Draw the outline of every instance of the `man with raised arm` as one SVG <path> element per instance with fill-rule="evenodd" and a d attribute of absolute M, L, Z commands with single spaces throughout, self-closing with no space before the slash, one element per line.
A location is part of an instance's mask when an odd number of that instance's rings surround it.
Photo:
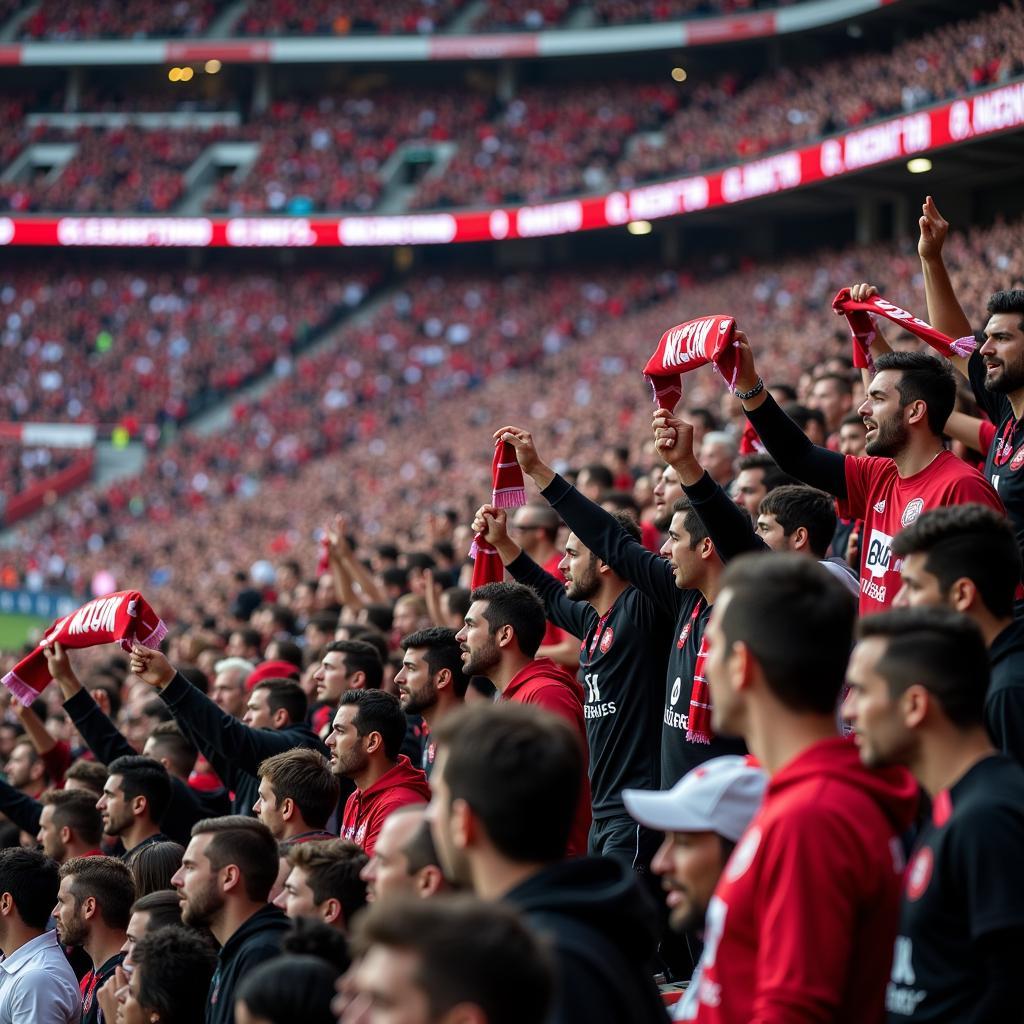
<path fill-rule="evenodd" d="M 867 397 L 858 410 L 867 427 L 866 457 L 845 456 L 813 444 L 774 401 L 757 372 L 752 350 L 744 333 L 736 331 L 737 369 L 735 392 L 755 430 L 780 467 L 802 481 L 838 497 L 843 517 L 865 520 L 861 559 L 860 614 L 882 611 L 891 606 L 900 588 L 899 567 L 891 552 L 894 536 L 929 508 L 976 502 L 1003 511 L 998 495 L 982 476 L 944 447 L 942 431 L 955 403 L 956 383 L 949 364 L 923 353 L 892 352 L 875 359 L 876 373 L 869 386 Z"/>
<path fill-rule="evenodd" d="M 642 592 L 671 624 L 656 641 L 667 648 L 661 739 L 661 787 L 668 788 L 691 769 L 711 757 L 746 752 L 742 742 L 715 735 L 711 727 L 710 698 L 702 669 L 705 661 L 704 633 L 724 566 L 703 524 L 685 497 L 677 499 L 669 526 L 669 536 L 658 557 L 642 546 L 613 515 L 584 497 L 541 460 L 530 432 L 519 427 L 505 426 L 494 435 L 512 444 L 524 473 L 530 476 L 582 544 L 615 573 Z"/>

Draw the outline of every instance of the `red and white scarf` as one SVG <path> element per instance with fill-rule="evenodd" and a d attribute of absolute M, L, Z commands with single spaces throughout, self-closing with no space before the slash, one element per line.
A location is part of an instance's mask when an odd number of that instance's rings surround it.
<path fill-rule="evenodd" d="M 56 621 L 46 632 L 36 648 L 2 678 L 2 682 L 20 703 L 28 707 L 37 699 L 51 680 L 43 648 L 58 643 L 68 649 L 80 649 L 118 641 L 124 650 L 131 650 L 133 641 L 155 650 L 167 632 L 167 627 L 138 591 L 125 591 L 92 600 L 75 612 Z"/>
<path fill-rule="evenodd" d="M 874 364 L 870 352 L 870 346 L 876 336 L 875 317 L 881 316 L 897 324 L 923 340 L 945 358 L 956 356 L 968 358 L 978 346 L 975 338 L 971 336 L 953 339 L 912 314 L 877 295 L 863 301 L 853 300 L 850 288 L 843 288 L 836 296 L 833 302 L 833 309 L 837 315 L 845 315 L 848 321 L 853 339 L 853 360 L 855 368 L 873 368 Z"/>
<path fill-rule="evenodd" d="M 513 509 L 524 505 L 526 501 L 525 481 L 513 445 L 500 439 L 496 442 L 492 465 L 492 504 L 498 508 Z M 488 583 L 502 581 L 504 577 L 504 568 L 496 549 L 485 540 L 483 534 L 476 534 L 469 552 L 474 561 L 471 587 L 475 589 Z"/>
<path fill-rule="evenodd" d="M 651 384 L 656 405 L 672 412 L 682 397 L 681 374 L 710 363 L 728 384 L 730 388 L 734 387 L 737 370 L 734 334 L 735 330 L 735 318 L 725 315 L 710 315 L 672 327 L 662 335 L 658 346 L 643 371 Z"/>
<path fill-rule="evenodd" d="M 714 736 L 711 725 L 711 698 L 709 686 L 705 677 L 705 666 L 707 655 L 707 646 L 706 637 L 702 633 L 698 646 L 690 698 L 686 737 L 689 742 L 709 744 Z M 680 634 L 677 646 L 682 648 L 693 629 L 697 626 L 699 614 L 704 610 L 704 602 L 698 602 L 693 611 L 689 621 Z"/>

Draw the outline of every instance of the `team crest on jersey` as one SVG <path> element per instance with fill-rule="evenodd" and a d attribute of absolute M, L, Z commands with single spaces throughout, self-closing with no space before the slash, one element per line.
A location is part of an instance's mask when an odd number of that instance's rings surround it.
<path fill-rule="evenodd" d="M 733 882 L 743 876 L 751 865 L 758 850 L 762 836 L 761 829 L 755 827 L 748 830 L 733 852 L 726 866 L 726 876 L 728 881 Z"/>
<path fill-rule="evenodd" d="M 1024 446 L 1022 446 L 1014 456 L 1010 464 L 1011 471 L 1018 471 L 1024 464 Z"/>
<path fill-rule="evenodd" d="M 924 503 L 923 498 L 918 497 L 909 502 L 902 513 L 901 520 L 901 526 L 908 527 L 920 516 L 924 509 Z"/>
<path fill-rule="evenodd" d="M 931 880 L 934 867 L 934 856 L 931 849 L 924 846 L 915 856 L 907 873 L 906 894 L 909 900 L 916 901 L 925 893 Z"/>
<path fill-rule="evenodd" d="M 606 654 L 612 645 L 614 638 L 614 634 L 611 627 L 606 627 L 600 641 L 600 648 L 601 652 Z"/>

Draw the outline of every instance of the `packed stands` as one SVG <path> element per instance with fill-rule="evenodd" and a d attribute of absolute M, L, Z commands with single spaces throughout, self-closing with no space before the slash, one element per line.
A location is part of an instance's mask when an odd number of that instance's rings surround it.
<path fill-rule="evenodd" d="M 442 28 L 465 6 L 466 0 L 357 0 L 341 3 L 336 0 L 253 0 L 235 27 L 235 34 L 243 36 L 268 36 L 291 35 L 306 36 L 345 35 L 363 33 L 403 34 L 430 34 Z"/>
<path fill-rule="evenodd" d="M 226 435 L 202 438 L 186 433 L 154 459 L 144 476 L 115 484 L 107 492 L 86 491 L 21 528 L 17 572 L 42 574 L 52 559 L 60 580 L 81 589 L 99 569 L 110 569 L 119 581 L 142 573 L 168 613 L 188 618 L 195 587 L 221 608 L 230 600 L 231 571 L 245 571 L 254 558 L 291 554 L 313 566 L 316 528 L 340 508 L 367 539 L 416 537 L 423 511 L 456 504 L 461 522 L 489 486 L 489 431 L 502 420 L 529 422 L 546 438 L 549 453 L 579 464 L 604 454 L 612 435 L 653 466 L 649 444 L 650 392 L 639 372 L 665 327 L 713 309 L 729 310 L 749 333 L 766 378 L 810 385 L 812 368 L 829 352 L 849 354 L 848 332 L 829 307 L 837 288 L 866 278 L 879 284 L 888 298 L 921 309 L 921 281 L 917 256 L 904 246 L 873 246 L 748 267 L 710 280 L 670 271 L 526 273 L 496 278 L 455 274 L 408 280 L 362 327 L 342 330 L 330 350 L 295 362 L 289 375 L 252 405 L 236 406 L 234 427 Z M 955 284 L 969 312 L 977 316 L 994 284 L 1007 287 L 1024 282 L 1024 247 L 1019 224 L 1003 224 L 953 237 L 946 249 Z M 686 404 L 719 409 L 734 419 L 739 409 L 710 370 L 687 380 Z M 84 547 L 91 553 L 71 564 L 66 555 Z"/>
<path fill-rule="evenodd" d="M 134 39 L 196 36 L 205 32 L 221 9 L 226 6 L 227 0 L 174 0 L 173 4 L 156 0 L 102 0 L 89 4 L 70 4 L 57 0 L 44 0 L 22 25 L 21 38 L 25 40 L 69 41 L 83 39 Z"/>

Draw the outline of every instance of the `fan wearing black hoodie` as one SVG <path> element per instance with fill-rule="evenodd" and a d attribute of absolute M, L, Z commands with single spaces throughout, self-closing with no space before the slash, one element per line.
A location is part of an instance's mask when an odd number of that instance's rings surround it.
<path fill-rule="evenodd" d="M 156 688 L 185 735 L 207 759 L 226 787 L 234 792 L 232 811 L 236 814 L 253 815 L 253 808 L 259 797 L 258 766 L 268 757 L 299 747 L 308 747 L 327 757 L 327 749 L 305 722 L 306 700 L 300 688 L 290 681 L 267 680 L 253 688 L 245 725 L 225 712 L 175 670 L 163 654 L 135 644 L 131 653 L 131 670 L 145 682 Z M 253 701 L 257 691 L 266 692 L 266 699 Z"/>
<path fill-rule="evenodd" d="M 551 1024 L 664 1024 L 668 1017 L 648 968 L 656 948 L 657 914 L 627 864 L 603 856 L 562 860 L 584 776 L 583 756 L 577 737 L 565 722 L 540 708 L 511 703 L 467 707 L 442 720 L 435 736 L 438 747 L 428 819 L 442 864 L 449 879 L 472 888 L 484 900 L 501 900 L 519 909 L 529 924 L 552 942 L 556 963 L 556 1002 Z"/>
<path fill-rule="evenodd" d="M 239 981 L 257 965 L 279 955 L 281 940 L 289 922 L 281 910 L 266 902 L 279 871 L 278 846 L 267 826 L 251 818 L 235 815 L 201 821 L 195 826 L 181 865 L 171 880 L 182 902 L 182 922 L 196 928 L 207 927 L 220 946 L 216 969 L 211 981 L 204 1024 L 234 1024 L 234 991 Z"/>

